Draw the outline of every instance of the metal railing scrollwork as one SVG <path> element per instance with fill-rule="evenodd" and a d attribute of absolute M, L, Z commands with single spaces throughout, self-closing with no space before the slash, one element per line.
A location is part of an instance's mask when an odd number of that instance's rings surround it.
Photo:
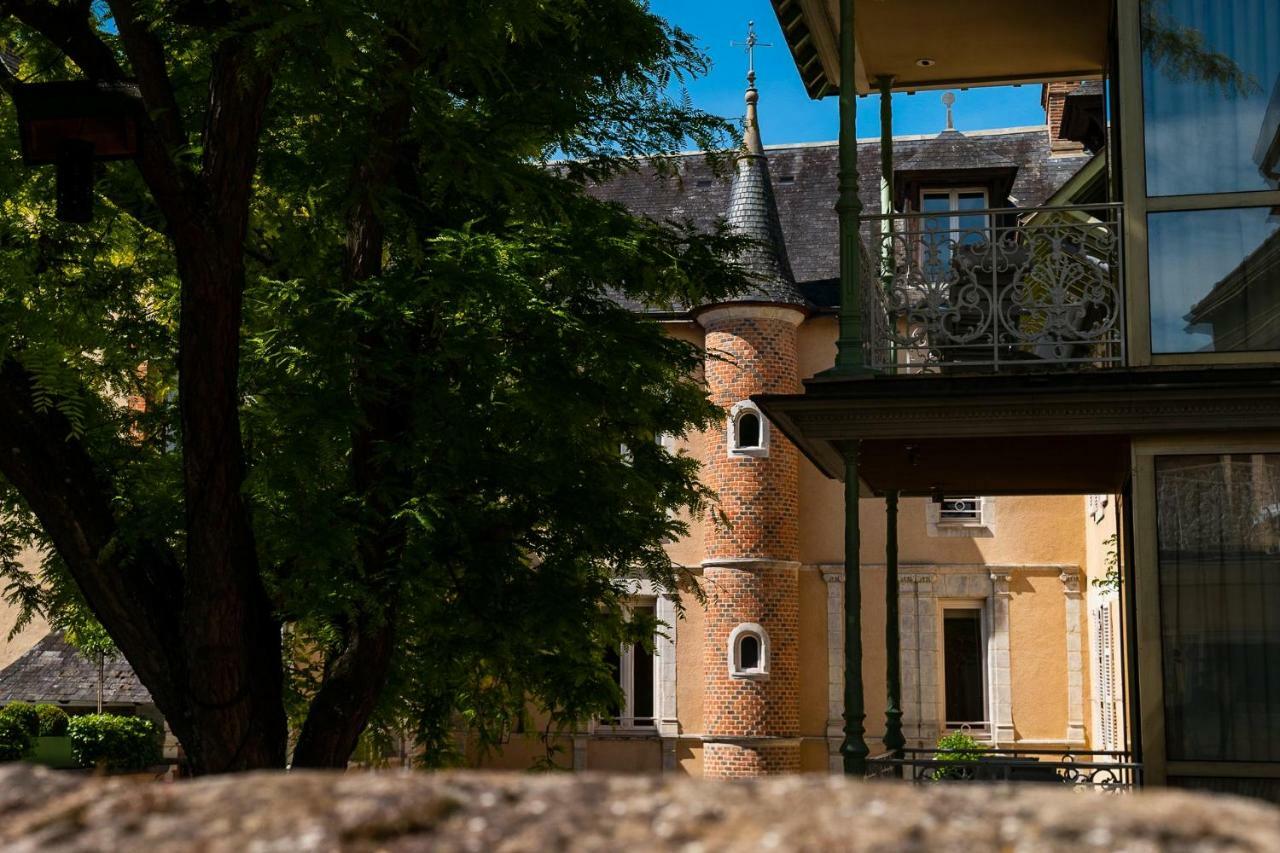
<path fill-rule="evenodd" d="M 1118 205 L 1104 205 L 900 214 L 862 218 L 862 277 L 864 334 L 870 366 L 888 372 L 981 372 L 1061 367 L 1104 367 L 1124 362 L 1124 302 Z"/>

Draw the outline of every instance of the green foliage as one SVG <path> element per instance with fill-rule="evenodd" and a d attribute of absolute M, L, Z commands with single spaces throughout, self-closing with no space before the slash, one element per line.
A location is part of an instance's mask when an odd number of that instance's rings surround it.
<path fill-rule="evenodd" d="M 144 769 L 159 762 L 161 757 L 157 730 L 153 723 L 144 717 L 107 714 L 92 714 L 72 717 L 66 732 L 70 739 L 73 759 L 81 766 L 121 771 Z"/>
<path fill-rule="evenodd" d="M 34 743 L 32 735 L 28 731 L 23 722 L 18 718 L 0 713 L 0 762 L 8 762 L 20 760 L 30 753 Z"/>
<path fill-rule="evenodd" d="M 1122 579 L 1119 562 L 1118 541 L 1118 534 L 1113 534 L 1102 543 L 1107 549 L 1105 557 L 1105 574 L 1099 578 L 1095 578 L 1090 582 L 1097 588 L 1116 592 L 1120 590 Z"/>
<path fill-rule="evenodd" d="M 745 282 L 728 259 L 743 245 L 724 230 L 698 234 L 688 223 L 643 221 L 591 196 L 589 183 L 651 164 L 678 181 L 675 153 L 693 145 L 715 151 L 730 141 L 728 124 L 669 94 L 668 84 L 704 72 L 708 63 L 688 34 L 671 27 L 639 0 L 498 0 L 488 3 L 326 0 L 254 5 L 236 25 L 200 27 L 175 21 L 170 4 L 138 4 L 169 59 L 169 75 L 192 145 L 178 155 L 184 170 L 201 162 L 195 130 L 207 126 L 209 58 L 229 36 L 251 37 L 276 63 L 249 215 L 239 389 L 248 499 L 262 578 L 285 630 L 289 715 L 296 726 L 358 626 L 392 628 L 396 652 L 371 725 L 377 731 L 410 731 L 435 765 L 452 761 L 459 723 L 483 746 L 497 746 L 529 702 L 563 726 L 605 711 L 618 699 L 603 650 L 651 637 L 654 626 L 632 622 L 624 606 L 623 581 L 643 578 L 666 590 L 693 587 L 662 547 L 713 502 L 691 457 L 662 450 L 653 435 L 686 436 L 720 417 L 696 379 L 700 352 L 619 303 L 692 304 L 734 292 Z M 86 227 L 53 220 L 53 171 L 22 166 L 12 104 L 0 101 L 0 348 L 36 375 L 40 404 L 64 412 L 112 496 L 120 553 L 164 546 L 181 564 L 186 538 L 176 367 L 180 282 L 170 234 L 133 162 L 102 164 L 97 217 Z M 0 480 L 0 576 L 25 619 L 40 613 L 92 658 L 113 648 L 24 497 Z M 386 235 L 379 272 L 358 280 L 343 276 L 352 206 L 367 191 Z M 21 57 L 24 78 L 51 80 L 75 75 L 50 44 L 0 15 L 0 40 Z M 352 166 L 376 158 L 389 103 L 407 104 L 409 126 L 393 140 L 398 169 L 384 187 L 367 187 Z M 370 406 L 388 405 L 395 427 L 362 456 L 352 437 L 370 424 Z M 98 34 L 127 62 L 115 27 L 103 19 Z M 387 561 L 370 561 L 370 539 L 396 542 Z M 37 567 L 17 559 L 29 543 L 43 556 Z"/>
<path fill-rule="evenodd" d="M 39 735 L 40 719 L 37 707 L 21 701 L 15 701 L 7 704 L 0 711 L 1 716 L 17 721 L 30 737 L 35 737 Z"/>
<path fill-rule="evenodd" d="M 57 706 L 47 703 L 42 703 L 35 706 L 39 721 L 38 736 L 43 737 L 60 737 L 67 734 L 69 718 L 65 711 Z"/>
<path fill-rule="evenodd" d="M 937 780 L 965 778 L 965 768 L 954 765 L 976 762 L 987 747 L 980 743 L 971 735 L 965 732 L 955 731 L 942 735 L 937 742 L 937 750 L 933 755 L 933 761 L 948 762 L 948 766 L 941 767 L 933 771 L 932 778 Z"/>

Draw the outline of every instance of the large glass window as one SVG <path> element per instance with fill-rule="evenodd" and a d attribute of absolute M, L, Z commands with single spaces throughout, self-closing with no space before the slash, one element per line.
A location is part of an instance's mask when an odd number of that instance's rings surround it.
<path fill-rule="evenodd" d="M 1148 217 L 1152 347 L 1155 353 L 1220 352 L 1258 350 L 1280 350 L 1280 216 L 1269 207 L 1154 213 Z"/>
<path fill-rule="evenodd" d="M 1167 756 L 1170 760 L 1280 761 L 1280 453 L 1159 457 L 1156 461 L 1157 529 Z"/>
<path fill-rule="evenodd" d="M 1220 193 L 1277 189 L 1275 154 L 1280 113 L 1280 0 L 1142 0 L 1143 67 L 1146 165 L 1149 196 Z"/>
<path fill-rule="evenodd" d="M 606 652 L 606 660 L 621 688 L 623 703 L 612 709 L 608 717 L 601 720 L 601 724 L 623 728 L 649 728 L 655 725 L 655 655 L 640 644 L 629 644 Z M 653 620 L 656 606 L 650 603 L 632 605 L 632 613 Z"/>
<path fill-rule="evenodd" d="M 943 281 L 949 278 L 954 247 L 983 244 L 989 241 L 987 215 L 973 212 L 986 209 L 988 205 L 986 190 L 981 189 L 924 190 L 921 195 L 921 212 L 928 214 L 953 214 L 924 217 L 922 221 L 922 252 L 921 265 L 928 280 Z"/>

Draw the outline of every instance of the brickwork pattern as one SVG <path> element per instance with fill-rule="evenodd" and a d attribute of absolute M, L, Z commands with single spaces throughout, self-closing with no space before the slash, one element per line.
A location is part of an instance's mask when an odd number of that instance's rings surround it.
<path fill-rule="evenodd" d="M 784 564 L 798 562 L 798 451 L 780 432 L 770 427 L 768 456 L 730 457 L 727 428 L 711 431 L 703 475 L 720 498 L 718 509 L 725 519 L 711 519 L 706 536 L 705 589 L 708 597 L 704 649 L 704 708 L 706 731 L 712 737 L 795 737 L 799 730 L 798 567 Z M 705 374 L 711 399 L 726 410 L 758 393 L 801 393 L 798 369 L 796 324 L 760 313 L 707 318 Z M 799 744 L 749 746 L 708 743 L 704 755 L 704 775 L 713 779 L 799 771 Z M 733 678 L 728 669 L 729 634 L 741 623 L 759 623 L 769 636 L 767 679 Z M 778 562 L 758 565 L 713 565 L 716 560 L 765 560 Z"/>
<path fill-rule="evenodd" d="M 1066 97 L 1081 84 L 1077 81 L 1047 83 L 1042 104 L 1046 112 L 1047 122 L 1049 128 L 1050 148 L 1053 152 L 1081 152 L 1085 149 L 1081 143 L 1061 137 L 1061 128 Z"/>
<path fill-rule="evenodd" d="M 703 665 L 705 726 L 708 734 L 735 737 L 792 737 L 799 733 L 799 639 L 798 569 L 793 567 L 763 567 L 746 569 L 708 566 L 704 573 L 704 588 L 708 596 Z M 728 663 L 728 646 L 730 631 L 743 622 L 759 623 L 769 636 L 768 679 L 732 678 Z"/>
<path fill-rule="evenodd" d="M 708 743 L 704 745 L 703 761 L 704 775 L 710 778 L 726 779 L 756 777 L 767 775 L 792 774 L 800 772 L 800 749 L 798 741 L 793 743 L 747 745 L 723 743 Z"/>
<path fill-rule="evenodd" d="M 730 457 L 728 451 L 728 429 L 721 427 L 710 431 L 704 470 L 705 479 L 721 498 L 718 510 L 725 518 L 708 518 L 707 559 L 759 559 L 798 560 L 798 452 L 792 443 L 770 425 L 769 454 L 765 457 Z M 728 411 L 733 405 L 760 393 L 801 393 L 803 389 L 797 372 L 796 327 L 785 320 L 761 317 L 736 317 L 716 321 L 707 330 L 705 375 L 711 400 Z"/>

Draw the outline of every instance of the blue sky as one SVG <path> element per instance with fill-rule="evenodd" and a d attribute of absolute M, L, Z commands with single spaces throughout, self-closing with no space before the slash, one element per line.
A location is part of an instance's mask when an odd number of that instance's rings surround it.
<path fill-rule="evenodd" d="M 775 46 L 756 50 L 757 85 L 760 91 L 760 122 L 764 144 L 773 144 L 835 140 L 838 134 L 837 105 L 834 97 L 815 102 L 807 97 L 768 0 L 650 0 L 652 10 L 695 36 L 714 64 L 709 74 L 687 85 L 696 106 L 718 115 L 734 119 L 742 117 L 746 67 L 745 51 L 729 43 L 745 39 L 748 20 L 755 20 L 759 40 Z M 955 124 L 960 131 L 1039 124 L 1045 120 L 1039 101 L 1039 85 L 1019 87 L 995 87 L 956 91 Z M 945 110 L 940 101 L 941 92 L 929 91 L 913 95 L 894 95 L 894 134 L 938 133 L 945 127 Z M 879 104 L 875 96 L 858 100 L 858 137 L 873 137 L 879 134 Z"/>

